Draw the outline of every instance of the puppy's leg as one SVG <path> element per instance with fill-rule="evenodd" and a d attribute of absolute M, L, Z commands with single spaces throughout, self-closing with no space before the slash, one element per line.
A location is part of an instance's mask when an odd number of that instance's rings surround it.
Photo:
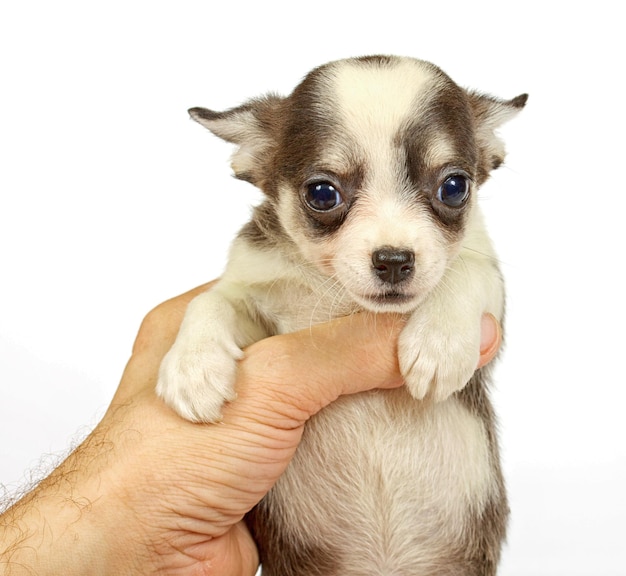
<path fill-rule="evenodd" d="M 435 401 L 442 401 L 465 386 L 476 369 L 480 353 L 481 317 L 484 312 L 491 312 L 499 321 L 502 315 L 504 296 L 502 279 L 494 258 L 465 250 L 451 265 L 437 288 L 410 318 L 399 339 L 399 361 L 401 370 L 411 394 L 419 400 L 428 396 Z"/>
<path fill-rule="evenodd" d="M 220 420 L 223 402 L 235 399 L 234 385 L 237 361 L 243 356 L 242 348 L 266 336 L 259 322 L 252 318 L 249 310 L 244 301 L 233 296 L 234 288 L 221 282 L 212 289 L 196 297 L 189 305 L 176 340 L 162 362 L 157 385 L 157 393 L 184 418 L 193 421 L 212 422 Z"/>

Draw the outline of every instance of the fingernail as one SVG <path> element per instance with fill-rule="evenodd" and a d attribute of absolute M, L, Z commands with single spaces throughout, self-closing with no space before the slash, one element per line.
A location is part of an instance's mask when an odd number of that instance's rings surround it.
<path fill-rule="evenodd" d="M 493 315 L 489 314 L 483 314 L 481 321 L 481 336 L 480 353 L 482 354 L 488 351 L 494 347 L 497 341 L 498 335 L 498 328 L 497 323 Z"/>

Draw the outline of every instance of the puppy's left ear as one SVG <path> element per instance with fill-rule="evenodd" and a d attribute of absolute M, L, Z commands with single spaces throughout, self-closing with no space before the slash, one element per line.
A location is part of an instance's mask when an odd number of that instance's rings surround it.
<path fill-rule="evenodd" d="M 481 155 L 480 163 L 481 179 L 486 179 L 490 171 L 499 167 L 505 159 L 505 148 L 504 143 L 497 134 L 497 129 L 506 122 L 518 114 L 527 102 L 528 94 L 522 94 L 510 100 L 502 100 L 474 92 L 467 93 L 475 120 L 476 135 Z"/>
<path fill-rule="evenodd" d="M 265 168 L 268 164 L 268 159 L 276 145 L 278 127 L 280 123 L 283 98 L 276 96 L 270 95 L 263 98 L 252 100 L 241 106 L 222 112 L 217 112 L 204 108 L 190 108 L 189 113 L 192 118 L 226 141 L 238 145 L 231 159 L 231 165 L 236 177 L 250 182 L 256 185 L 261 185 L 264 178 Z"/>

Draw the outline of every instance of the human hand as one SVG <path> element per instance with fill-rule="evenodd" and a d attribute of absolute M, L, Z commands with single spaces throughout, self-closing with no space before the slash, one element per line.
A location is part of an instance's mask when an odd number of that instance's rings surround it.
<path fill-rule="evenodd" d="M 396 316 L 362 314 L 329 322 L 302 332 L 268 338 L 249 347 L 239 366 L 236 401 L 224 406 L 222 423 L 202 427 L 182 420 L 156 397 L 154 388 L 161 359 L 173 343 L 187 304 L 204 286 L 160 305 L 146 317 L 137 337 L 131 358 L 109 409 L 92 434 L 48 479 L 0 518 L 0 550 L 9 547 L 0 557 L 0 570 L 6 566 L 4 574 L 27 574 L 180 575 L 194 574 L 253 575 L 258 566 L 258 553 L 242 517 L 262 498 L 285 469 L 298 445 L 306 419 L 341 395 L 379 387 L 401 386 L 397 363 L 396 340 L 404 323 Z M 500 341 L 499 327 L 491 317 L 484 317 L 480 366 L 496 354 Z"/>

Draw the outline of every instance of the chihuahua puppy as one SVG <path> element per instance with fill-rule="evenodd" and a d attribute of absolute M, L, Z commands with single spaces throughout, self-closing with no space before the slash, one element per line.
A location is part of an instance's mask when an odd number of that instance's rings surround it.
<path fill-rule="evenodd" d="M 463 89 L 432 63 L 404 57 L 376 56 L 331 62 L 310 72 L 288 97 L 268 95 L 222 113 L 194 107 L 190 116 L 222 139 L 237 145 L 231 161 L 235 176 L 259 187 L 266 196 L 233 243 L 228 265 L 219 283 L 191 302 L 175 343 L 163 361 L 157 388 L 159 395 L 182 416 L 198 423 L 219 421 L 222 404 L 235 398 L 234 383 L 238 360 L 246 346 L 269 335 L 293 331 L 355 311 L 403 313 L 409 318 L 397 344 L 405 387 L 342 397 L 308 421 L 300 447 L 284 475 L 247 518 L 260 549 L 264 576 L 399 575 L 491 576 L 496 573 L 508 512 L 499 459 L 494 417 L 487 390 L 488 368 L 478 369 L 481 315 L 487 311 L 502 321 L 504 310 L 503 279 L 477 203 L 478 188 L 504 160 L 504 147 L 495 130 L 524 107 L 528 95 L 502 100 Z"/>

